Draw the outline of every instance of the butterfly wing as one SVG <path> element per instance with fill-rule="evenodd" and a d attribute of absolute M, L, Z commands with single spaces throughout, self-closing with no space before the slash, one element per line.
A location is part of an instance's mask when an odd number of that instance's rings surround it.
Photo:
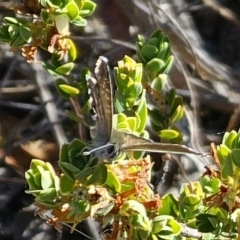
<path fill-rule="evenodd" d="M 118 132 L 118 145 L 119 151 L 141 151 L 156 152 L 163 153 L 184 154 L 190 154 L 201 155 L 203 154 L 195 151 L 195 150 L 184 145 L 177 144 L 165 143 L 154 142 L 148 139 L 143 138 L 129 133 L 123 132 Z"/>
<path fill-rule="evenodd" d="M 95 74 L 96 78 L 88 77 L 88 83 L 91 90 L 93 101 L 94 108 L 96 113 L 96 125 L 90 128 L 90 133 L 93 140 L 93 147 L 99 147 L 103 145 L 108 143 L 111 137 L 112 131 L 112 127 L 113 105 L 113 99 L 111 78 L 109 68 L 107 63 L 108 61 L 104 56 L 100 56 L 96 63 Z"/>

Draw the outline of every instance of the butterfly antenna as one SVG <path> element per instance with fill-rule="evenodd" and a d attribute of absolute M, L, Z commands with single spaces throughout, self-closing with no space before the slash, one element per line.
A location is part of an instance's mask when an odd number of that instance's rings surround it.
<path fill-rule="evenodd" d="M 95 148 L 92 149 L 88 151 L 83 151 L 82 155 L 83 154 L 85 156 L 90 155 L 95 152 L 102 149 L 110 147 L 114 147 L 114 144 L 110 143 L 109 143 L 107 144 L 106 144 L 102 146 Z"/>
<path fill-rule="evenodd" d="M 95 148 L 89 151 L 83 151 L 82 155 L 83 154 L 85 156 L 91 155 L 93 152 L 97 151 L 98 148 Z"/>

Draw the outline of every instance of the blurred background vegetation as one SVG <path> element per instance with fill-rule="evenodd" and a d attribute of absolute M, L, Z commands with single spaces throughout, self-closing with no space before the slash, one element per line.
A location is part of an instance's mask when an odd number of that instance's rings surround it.
<path fill-rule="evenodd" d="M 135 54 L 134 44 L 137 38 L 137 34 L 148 35 L 158 27 L 170 38 L 175 59 L 174 66 L 170 72 L 169 87 L 174 87 L 179 95 L 183 97 L 186 104 L 186 116 L 180 126 L 184 134 L 185 143 L 199 151 L 209 151 L 209 142 L 219 143 L 225 131 L 238 130 L 240 123 L 240 67 L 240 0 L 234 0 L 135 0 L 97 0 L 98 7 L 96 12 L 89 20 L 88 26 L 83 29 L 75 28 L 71 29 L 73 38 L 79 50 L 76 74 L 85 66 L 93 68 L 95 61 L 100 54 L 108 57 L 111 67 L 116 66 L 117 61 L 127 54 L 133 58 Z M 64 228 L 62 233 L 57 232 L 43 220 L 33 216 L 34 209 L 31 205 L 33 198 L 24 193 L 27 187 L 23 176 L 29 165 L 32 158 L 37 158 L 52 162 L 57 171 L 58 152 L 60 145 L 78 136 L 78 126 L 69 120 L 65 112 L 70 106 L 68 102 L 61 98 L 55 88 L 54 79 L 48 74 L 36 63 L 28 64 L 19 52 L 11 52 L 8 45 L 0 44 L 0 158 L 0 239 L 89 239 L 78 232 L 69 236 L 69 228 Z M 161 195 L 169 191 L 176 192 L 184 178 L 186 173 L 190 180 L 196 179 L 200 175 L 204 165 L 191 156 L 192 161 L 188 161 L 189 156 L 182 160 L 182 171 L 176 161 L 171 161 L 164 175 L 166 181 L 162 182 L 162 174 L 161 163 L 156 162 L 154 168 L 153 183 Z M 4 16 L 12 16 L 11 6 L 22 1 L 0 0 L 0 23 Z M 98 239 L 97 230 L 97 225 L 90 222 L 80 224 L 80 230 L 94 239 Z M 49 58 L 48 54 L 40 51 L 38 58 L 42 60 Z M 31 8 L 35 0 L 25 0 L 24 4 Z"/>

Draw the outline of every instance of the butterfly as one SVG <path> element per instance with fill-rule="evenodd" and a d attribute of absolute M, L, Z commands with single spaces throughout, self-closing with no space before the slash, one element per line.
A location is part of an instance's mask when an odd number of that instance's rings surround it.
<path fill-rule="evenodd" d="M 203 155 L 195 151 L 195 150 L 184 145 L 176 144 L 154 142 L 152 140 L 143 138 L 127 132 L 119 131 L 113 128 L 113 86 L 107 58 L 100 56 L 96 63 L 96 66 L 94 72 L 96 77 L 87 76 L 87 80 L 90 88 L 93 100 L 93 108 L 95 109 L 96 123 L 94 127 L 90 127 L 90 134 L 92 138 L 92 144 L 83 150 L 83 155 L 89 155 L 91 154 L 95 157 L 107 161 L 112 161 L 123 151 L 127 152 L 138 151 L 144 151 L 164 153 L 185 154 Z"/>

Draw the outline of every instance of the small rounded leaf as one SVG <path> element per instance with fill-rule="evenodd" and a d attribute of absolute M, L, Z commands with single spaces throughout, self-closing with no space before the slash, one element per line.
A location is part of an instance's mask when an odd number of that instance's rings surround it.
<path fill-rule="evenodd" d="M 147 69 L 148 70 L 153 73 L 159 73 L 159 72 L 165 64 L 163 60 L 155 58 L 151 60 L 147 63 L 146 67 Z"/>
<path fill-rule="evenodd" d="M 78 16 L 79 14 L 79 10 L 77 4 L 74 2 L 69 2 L 67 6 L 67 12 L 68 10 L 67 15 L 69 17 L 70 21 L 71 21 L 75 20 Z"/>
<path fill-rule="evenodd" d="M 26 43 L 30 43 L 32 41 L 31 32 L 29 28 L 25 27 L 20 27 L 20 34 L 22 38 Z"/>
<path fill-rule="evenodd" d="M 64 64 L 59 67 L 55 69 L 56 72 L 60 74 L 66 74 L 66 75 L 70 74 L 70 73 L 74 67 L 74 63 L 73 62 L 69 62 L 69 63 Z"/>
<path fill-rule="evenodd" d="M 238 148 L 234 149 L 233 149 L 231 153 L 234 165 L 235 164 L 239 169 L 240 167 L 240 149 L 236 149 Z"/>
<path fill-rule="evenodd" d="M 87 185 L 102 185 L 106 182 L 108 173 L 107 174 L 107 169 L 105 165 L 106 164 L 99 164 L 95 166 L 93 172 L 91 176 L 87 182 Z"/>
<path fill-rule="evenodd" d="M 225 133 L 223 137 L 222 144 L 226 145 L 229 149 L 232 149 L 234 145 L 235 141 L 235 140 L 237 136 L 238 135 L 236 131 L 232 131 L 228 133 L 228 132 Z"/>
<path fill-rule="evenodd" d="M 148 59 L 151 59 L 155 57 L 158 52 L 158 48 L 152 45 L 144 45 L 141 49 L 141 54 Z"/>
<path fill-rule="evenodd" d="M 66 93 L 70 95 L 78 95 L 79 93 L 79 89 L 76 88 L 68 85 L 66 84 L 61 84 L 57 86 L 59 87 L 59 88 Z"/>
<path fill-rule="evenodd" d="M 151 88 L 154 89 L 154 90 L 159 92 L 163 90 L 167 81 L 167 75 L 165 74 L 160 74 L 152 81 L 151 85 Z"/>
<path fill-rule="evenodd" d="M 66 196 L 71 193 L 73 187 L 75 183 L 75 180 L 74 180 L 70 178 L 65 175 L 63 175 L 60 180 L 60 191 L 62 196 Z"/>
<path fill-rule="evenodd" d="M 161 137 L 159 138 L 167 139 L 171 139 L 176 138 L 180 135 L 179 132 L 171 129 L 167 129 L 165 130 L 161 130 L 158 135 Z"/>
<path fill-rule="evenodd" d="M 105 183 L 105 184 L 113 193 L 117 193 L 121 191 L 121 184 L 119 180 L 118 179 L 115 174 L 110 171 L 108 171 L 108 174 L 107 179 Z"/>
<path fill-rule="evenodd" d="M 184 113 L 184 107 L 181 105 L 179 105 L 171 116 L 169 120 L 170 124 L 172 124 L 178 121 L 183 117 Z"/>

